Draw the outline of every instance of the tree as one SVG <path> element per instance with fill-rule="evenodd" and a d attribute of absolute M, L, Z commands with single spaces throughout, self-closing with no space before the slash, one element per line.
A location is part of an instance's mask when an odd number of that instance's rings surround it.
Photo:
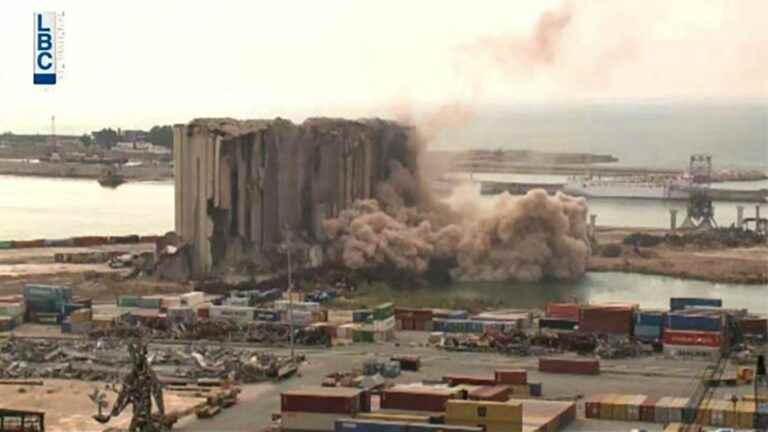
<path fill-rule="evenodd" d="M 116 131 L 110 128 L 106 128 L 92 133 L 94 140 L 96 144 L 103 147 L 110 148 L 114 146 L 118 141 L 118 135 Z"/>
<path fill-rule="evenodd" d="M 93 142 L 93 141 L 92 137 L 88 134 L 83 134 L 79 139 L 83 146 L 88 147 L 90 147 Z"/>
<path fill-rule="evenodd" d="M 167 148 L 171 148 L 173 144 L 173 131 L 171 126 L 168 125 L 164 126 L 155 126 L 151 128 L 147 136 L 148 141 L 155 145 L 162 146 Z"/>

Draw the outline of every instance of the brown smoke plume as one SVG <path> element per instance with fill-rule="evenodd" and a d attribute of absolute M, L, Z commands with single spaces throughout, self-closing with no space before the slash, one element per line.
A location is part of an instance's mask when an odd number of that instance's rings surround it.
<path fill-rule="evenodd" d="M 433 263 L 455 260 L 456 266 L 449 270 L 454 279 L 465 281 L 537 281 L 547 277 L 562 279 L 576 279 L 584 273 L 589 250 L 586 234 L 586 206 L 584 200 L 563 195 L 549 196 L 542 190 L 532 191 L 522 197 L 513 197 L 505 193 L 495 198 L 491 204 L 482 201 L 477 190 L 471 187 L 458 188 L 449 200 L 451 206 L 431 200 L 433 207 L 421 204 L 413 207 L 404 207 L 390 194 L 400 189 L 388 182 L 379 190 L 386 192 L 377 200 L 359 201 L 336 218 L 325 221 L 325 229 L 331 241 L 328 250 L 330 258 L 352 269 L 366 269 L 389 266 L 412 274 L 424 274 Z M 395 183 L 400 184 L 407 177 L 409 181 L 418 182 L 418 177 L 410 173 L 406 176 L 402 174 Z"/>

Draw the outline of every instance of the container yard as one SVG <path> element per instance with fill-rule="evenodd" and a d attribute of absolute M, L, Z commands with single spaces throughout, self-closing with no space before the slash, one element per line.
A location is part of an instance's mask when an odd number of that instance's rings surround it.
<path fill-rule="evenodd" d="M 120 375 L 119 348 L 106 342 L 139 331 L 149 336 L 161 381 L 189 385 L 227 377 L 226 369 L 213 368 L 228 356 L 242 363 L 234 377 L 244 389 L 239 404 L 229 409 L 266 426 L 285 431 L 390 430 L 489 430 L 512 431 L 611 430 L 641 426 L 655 431 L 676 423 L 743 428 L 765 424 L 765 406 L 749 401 L 756 378 L 755 358 L 765 351 L 768 319 L 745 310 L 730 309 L 717 298 L 670 298 L 668 310 L 645 310 L 634 304 L 549 303 L 544 309 L 491 309 L 476 311 L 400 307 L 395 301 L 360 309 L 338 309 L 333 305 L 342 293 L 313 293 L 314 302 L 273 289 L 240 291 L 224 295 L 196 291 L 175 295 L 120 295 L 110 304 L 76 296 L 65 286 L 28 284 L 19 295 L 0 297 L 3 329 L 14 337 L 0 344 L 0 364 L 6 365 L 0 377 L 7 386 L 22 388 L 29 379 L 62 379 L 99 380 Z M 199 423 L 213 426 L 231 417 L 225 410 Z M 282 396 L 246 398 L 266 385 Z M 193 348 L 202 341 L 222 347 L 223 352 Z M 93 366 L 77 365 L 77 350 L 90 358 Z M 292 340 L 302 360 L 292 367 Z M 708 396 L 696 399 L 700 386 L 707 386 Z M 175 355 L 172 346 L 187 347 Z M 43 359 L 55 360 L 55 368 Z M 240 404 L 252 407 L 241 412 Z"/>

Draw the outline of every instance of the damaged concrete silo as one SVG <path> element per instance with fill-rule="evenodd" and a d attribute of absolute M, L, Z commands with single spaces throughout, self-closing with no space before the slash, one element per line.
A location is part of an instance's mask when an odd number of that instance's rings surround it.
<path fill-rule="evenodd" d="M 174 132 L 175 194 L 175 227 L 183 242 L 191 246 L 191 266 L 193 276 L 205 275 L 227 262 L 234 263 L 245 257 L 256 259 L 282 242 L 285 228 L 310 241 L 323 240 L 323 220 L 334 217 L 357 200 L 372 198 L 379 183 L 388 178 L 391 160 L 398 160 L 405 165 L 409 165 L 408 129 L 395 123 L 381 120 L 354 121 L 333 119 L 310 119 L 298 125 L 283 119 L 241 121 L 226 118 L 222 119 L 197 119 L 185 125 L 175 125 Z"/>

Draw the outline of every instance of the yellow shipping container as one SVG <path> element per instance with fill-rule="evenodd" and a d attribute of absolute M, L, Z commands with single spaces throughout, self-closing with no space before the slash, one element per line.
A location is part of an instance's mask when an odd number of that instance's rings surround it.
<path fill-rule="evenodd" d="M 600 419 L 605 420 L 609 420 L 613 419 L 613 408 L 616 401 L 621 395 L 612 394 L 608 394 L 601 400 L 600 407 Z"/>
<path fill-rule="evenodd" d="M 738 421 L 738 427 L 744 429 L 752 429 L 754 426 L 754 421 L 756 410 L 755 403 L 751 401 L 740 401 L 737 403 Z"/>
<path fill-rule="evenodd" d="M 446 419 L 450 419 L 476 421 L 479 420 L 512 422 L 522 423 L 522 405 L 518 403 L 513 403 L 482 401 L 456 400 L 449 400 L 446 407 Z"/>
<path fill-rule="evenodd" d="M 665 428 L 663 432 L 682 432 L 684 429 L 684 425 L 680 423 L 669 423 Z"/>
<path fill-rule="evenodd" d="M 726 401 L 726 408 L 724 411 L 724 426 L 730 428 L 738 428 L 739 426 L 737 407 L 733 402 Z"/>
<path fill-rule="evenodd" d="M 629 395 L 622 395 L 616 398 L 612 408 L 612 419 L 619 421 L 627 421 L 627 405 L 631 400 L 635 396 Z"/>

